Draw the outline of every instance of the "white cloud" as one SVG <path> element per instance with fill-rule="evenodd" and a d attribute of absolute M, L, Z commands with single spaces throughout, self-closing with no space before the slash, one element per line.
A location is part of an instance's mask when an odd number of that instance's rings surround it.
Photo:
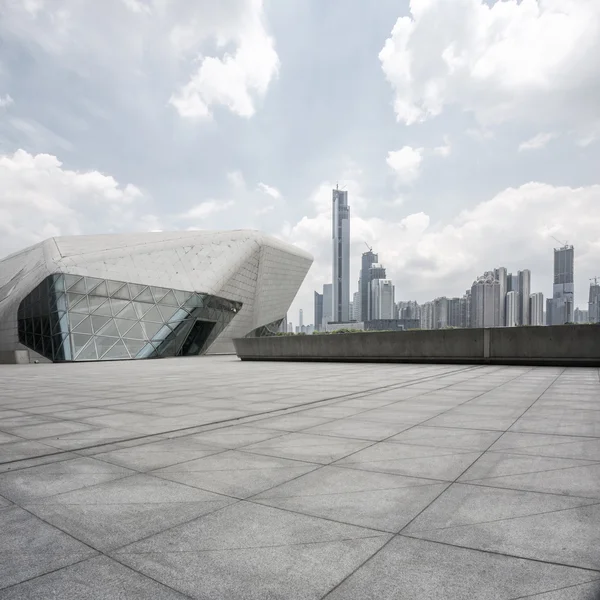
<path fill-rule="evenodd" d="M 540 149 L 545 147 L 549 142 L 557 137 L 557 133 L 540 133 L 530 139 L 523 142 L 519 145 L 519 152 L 523 151 Z"/>
<path fill-rule="evenodd" d="M 435 147 L 433 151 L 435 155 L 442 156 L 440 157 L 447 158 L 451 154 L 452 148 L 449 140 L 446 135 L 444 138 L 444 145 Z"/>
<path fill-rule="evenodd" d="M 569 240 L 575 244 L 576 264 L 576 303 L 583 306 L 587 302 L 588 278 L 595 275 L 600 261 L 600 212 L 597 208 L 600 195 L 600 185 L 576 188 L 557 187 L 542 183 L 530 183 L 517 188 L 509 188 L 444 222 L 434 222 L 423 212 L 410 214 L 399 220 L 372 217 L 364 218 L 354 212 L 351 223 L 351 293 L 356 290 L 361 253 L 365 251 L 364 241 L 372 246 L 395 283 L 397 299 L 414 299 L 425 301 L 441 295 L 462 295 L 476 277 L 484 271 L 502 265 L 513 271 L 528 268 L 532 270 L 532 290 L 552 295 L 553 248 L 558 245 L 551 236 Z M 281 232 L 281 237 L 313 253 L 315 262 L 292 308 L 291 314 L 297 314 L 297 308 L 310 309 L 313 290 L 318 290 L 331 279 L 331 216 L 329 211 L 315 203 L 316 214 L 305 217 L 295 224 L 286 226 Z M 321 194 L 321 189 L 331 189 L 326 182 L 314 193 Z M 355 181 L 353 187 L 361 195 L 359 182 Z M 349 204 L 353 205 L 353 196 L 349 196 Z"/>
<path fill-rule="evenodd" d="M 216 213 L 224 211 L 233 206 L 235 202 L 231 201 L 208 200 L 198 204 L 180 216 L 180 220 L 202 220 Z"/>
<path fill-rule="evenodd" d="M 246 183 L 243 175 L 241 171 L 233 171 L 227 173 L 227 178 L 232 187 L 236 189 L 241 190 L 245 189 Z"/>
<path fill-rule="evenodd" d="M 23 150 L 19 150 L 13 154 L 0 155 L 0 254 L 11 252 L 50 236 L 113 231 L 116 226 L 123 229 L 132 228 L 137 221 L 133 212 L 137 203 L 145 198 L 142 193 L 134 184 L 121 185 L 111 176 L 95 171 L 77 171 L 65 169 L 57 157 L 49 154 L 32 155 Z"/>
<path fill-rule="evenodd" d="M 395 110 L 398 120 L 408 124 L 424 121 L 442 113 L 450 104 L 473 113 L 481 123 L 496 123 L 516 119 L 526 119 L 541 123 L 560 123 L 566 127 L 584 128 L 593 119 L 597 119 L 598 93 L 600 81 L 600 2 L 596 0 L 549 0 L 497 1 L 490 5 L 486 0 L 410 0 L 410 16 L 399 18 L 379 55 L 383 70 L 395 93 Z"/>
<path fill-rule="evenodd" d="M 196 118 L 206 118 L 211 116 L 212 105 L 222 105 L 228 107 L 233 113 L 246 118 L 253 116 L 256 109 L 256 101 L 265 95 L 271 81 L 277 74 L 279 67 L 279 59 L 275 50 L 273 38 L 267 33 L 264 23 L 264 12 L 261 0 L 248 0 L 243 8 L 245 17 L 239 30 L 224 33 L 220 32 L 218 42 L 221 47 L 232 41 L 237 47 L 233 53 L 225 52 L 222 57 L 201 57 L 198 68 L 192 74 L 188 82 L 172 95 L 169 101 L 183 117 Z M 189 30 L 180 27 L 177 34 L 179 42 L 189 36 Z"/>
<path fill-rule="evenodd" d="M 281 195 L 280 191 L 276 188 L 261 182 L 257 186 L 259 191 L 275 199 L 280 199 Z"/>
<path fill-rule="evenodd" d="M 212 0 L 117 0 L 110 2 L 98 2 L 94 0 L 27 0 L 27 1 L 3 3 L 0 36 L 7 41 L 20 41 L 35 58 L 37 53 L 50 55 L 63 69 L 73 71 L 84 80 L 91 78 L 123 95 L 123 99 L 142 110 L 149 101 L 148 91 L 159 91 L 164 106 L 171 104 L 180 116 L 187 118 L 210 118 L 215 107 L 221 106 L 242 117 L 251 117 L 278 71 L 279 61 L 273 38 L 269 35 L 262 0 L 229 0 L 217 3 Z"/>
<path fill-rule="evenodd" d="M 417 180 L 420 174 L 420 170 L 424 152 L 423 148 L 413 148 L 409 146 L 405 146 L 397 151 L 389 151 L 386 161 L 388 165 L 395 173 L 397 181 L 402 184 L 410 184 Z"/>
<path fill-rule="evenodd" d="M 255 215 L 260 216 L 271 212 L 277 207 L 274 205 L 268 205 L 261 208 L 257 209 Z"/>
<path fill-rule="evenodd" d="M 0 96 L 0 109 L 5 108 L 13 104 L 15 102 L 9 94 L 4 95 L 6 96 Z"/>

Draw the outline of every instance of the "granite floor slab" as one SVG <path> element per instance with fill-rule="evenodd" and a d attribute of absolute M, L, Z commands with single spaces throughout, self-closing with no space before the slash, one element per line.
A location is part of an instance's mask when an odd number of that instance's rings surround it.
<path fill-rule="evenodd" d="M 452 365 L 243 363 L 231 356 L 191 359 L 50 365 L 0 366 L 0 599 L 45 600 L 189 599 L 240 600 L 385 600 L 513 600 L 530 597 L 540 600 L 596 600 L 600 595 L 600 445 L 600 377 L 597 369 L 577 369 Z"/>

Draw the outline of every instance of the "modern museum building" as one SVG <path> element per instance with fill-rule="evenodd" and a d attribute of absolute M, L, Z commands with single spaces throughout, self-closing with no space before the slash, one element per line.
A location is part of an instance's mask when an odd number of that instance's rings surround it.
<path fill-rule="evenodd" d="M 56 362 L 152 358 L 233 352 L 233 338 L 256 335 L 277 331 L 313 261 L 312 256 L 303 250 L 256 231 L 189 231 L 54 237 L 0 260 L 0 362 L 23 362 L 47 360 Z"/>

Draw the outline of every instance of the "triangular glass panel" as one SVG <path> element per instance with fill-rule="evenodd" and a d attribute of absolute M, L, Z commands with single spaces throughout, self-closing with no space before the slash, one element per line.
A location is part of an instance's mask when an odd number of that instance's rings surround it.
<path fill-rule="evenodd" d="M 91 336 L 83 334 L 77 333 L 72 333 L 71 336 L 72 346 L 74 349 L 76 354 L 88 343 L 91 338 Z"/>
<path fill-rule="evenodd" d="M 169 292 L 169 290 L 165 288 L 150 286 L 149 290 L 150 289 L 153 295 L 154 299 L 156 303 L 160 302 L 163 297 Z"/>
<path fill-rule="evenodd" d="M 60 292 L 64 292 L 65 290 L 65 283 L 64 276 L 61 274 L 56 274 L 54 275 L 53 286 L 55 291 Z"/>
<path fill-rule="evenodd" d="M 120 333 L 121 337 L 124 337 L 125 333 L 135 324 L 138 322 L 126 319 L 116 318 L 114 320 Z"/>
<path fill-rule="evenodd" d="M 128 303 L 118 314 L 118 318 L 129 319 L 138 320 L 138 316 L 132 303 Z"/>
<path fill-rule="evenodd" d="M 106 298 L 98 296 L 93 296 L 93 295 L 88 297 L 88 302 L 90 309 L 90 313 L 94 313 L 96 309 L 103 305 L 106 300 Z"/>
<path fill-rule="evenodd" d="M 85 297 L 80 301 L 73 307 L 69 309 L 69 312 L 84 314 L 89 314 L 89 308 L 88 301 L 87 297 Z"/>
<path fill-rule="evenodd" d="M 86 294 L 87 292 L 85 281 L 85 278 L 82 277 L 79 281 L 69 288 L 69 291 L 75 293 Z"/>
<path fill-rule="evenodd" d="M 134 302 L 132 303 L 135 309 L 136 313 L 138 317 L 139 318 L 143 317 L 148 311 L 149 310 L 155 306 L 151 304 Z"/>
<path fill-rule="evenodd" d="M 112 312 L 110 302 L 107 298 L 100 306 L 99 306 L 94 310 L 94 314 L 100 316 L 106 316 L 110 317 L 112 316 Z"/>
<path fill-rule="evenodd" d="M 174 294 L 179 304 L 179 305 L 183 305 L 192 295 L 190 292 L 186 292 L 178 290 L 173 290 L 173 294 Z"/>
<path fill-rule="evenodd" d="M 186 311 L 182 312 L 178 307 L 167 306 L 157 305 L 163 320 L 166 322 L 173 318 L 177 314 L 175 313 L 180 313 L 181 319 L 188 315 Z"/>
<path fill-rule="evenodd" d="M 139 302 L 145 302 L 152 303 L 154 302 L 154 298 L 150 289 L 149 288 L 145 288 L 142 292 L 135 297 L 135 300 Z"/>
<path fill-rule="evenodd" d="M 93 315 L 89 318 L 91 318 L 92 327 L 95 333 L 99 332 L 102 327 L 107 324 L 110 318 L 106 316 Z"/>
<path fill-rule="evenodd" d="M 87 317 L 81 321 L 77 326 L 72 329 L 73 332 L 79 333 L 92 334 L 92 326 L 90 317 Z"/>
<path fill-rule="evenodd" d="M 115 323 L 113 319 L 111 319 L 97 332 L 104 336 L 120 337 L 120 332 L 119 332 Z"/>
<path fill-rule="evenodd" d="M 129 283 L 129 287 L 132 299 L 134 298 L 144 291 L 147 290 L 147 286 L 139 284 L 131 283 Z"/>
<path fill-rule="evenodd" d="M 140 340 L 147 339 L 144 331 L 141 324 L 137 322 L 123 335 L 129 338 Z"/>
<path fill-rule="evenodd" d="M 74 275 L 69 274 L 65 274 L 64 276 L 65 286 L 65 290 L 69 290 L 75 285 L 82 279 L 82 277 Z"/>
<path fill-rule="evenodd" d="M 90 277 L 85 277 L 86 286 L 86 290 L 88 294 L 92 293 L 100 284 L 104 282 L 104 280 L 98 278 Z"/>
<path fill-rule="evenodd" d="M 116 292 L 122 288 L 125 284 L 122 282 L 115 281 L 111 280 L 107 280 L 107 287 L 109 295 L 111 296 Z"/>
<path fill-rule="evenodd" d="M 165 325 L 160 326 L 156 331 L 154 331 L 152 335 L 150 335 L 151 331 L 152 331 L 153 327 L 148 327 L 155 324 L 147 324 L 146 329 L 149 339 L 159 340 L 164 340 L 168 336 L 172 334 L 172 330 Z"/>
<path fill-rule="evenodd" d="M 71 331 L 80 323 L 86 318 L 87 318 L 87 315 L 83 314 L 73 313 L 69 313 L 69 327 Z"/>
<path fill-rule="evenodd" d="M 123 339 L 123 343 L 124 342 L 130 354 L 131 358 L 136 358 L 142 349 L 149 345 L 147 342 L 139 340 L 133 339 Z"/>
<path fill-rule="evenodd" d="M 113 346 L 117 339 L 113 337 L 96 336 L 95 340 L 98 352 L 98 356 L 100 357 L 109 349 Z"/>
<path fill-rule="evenodd" d="M 127 349 L 127 348 L 121 339 L 116 344 L 109 349 L 101 358 L 104 360 L 113 359 L 127 359 L 131 358 Z"/>
<path fill-rule="evenodd" d="M 105 298 L 109 296 L 107 285 L 105 281 L 101 281 L 101 283 L 90 292 L 92 295 L 101 297 Z"/>
<path fill-rule="evenodd" d="M 56 310 L 61 311 L 66 311 L 67 309 L 67 298 L 65 294 L 61 293 L 56 296 Z"/>
<path fill-rule="evenodd" d="M 176 307 L 180 305 L 173 292 L 174 291 L 169 291 L 161 300 L 160 303 L 166 305 L 176 306 Z"/>
<path fill-rule="evenodd" d="M 84 360 L 98 360 L 98 355 L 94 339 L 92 338 L 88 344 L 76 355 L 76 360 L 86 361 Z"/>
<path fill-rule="evenodd" d="M 155 306 L 154 306 L 144 315 L 143 320 L 146 321 L 158 322 L 160 323 L 164 322 L 163 318 L 161 314 Z"/>
<path fill-rule="evenodd" d="M 129 303 L 129 301 L 121 299 L 111 298 L 110 301 L 113 315 L 115 316 L 125 308 Z"/>
<path fill-rule="evenodd" d="M 159 349 L 159 353 L 161 357 L 172 357 L 176 355 L 177 343 L 177 339 L 172 339 L 161 345 Z"/>
<path fill-rule="evenodd" d="M 130 290 L 128 284 L 124 284 L 124 285 L 112 295 L 113 298 L 125 300 L 129 300 L 131 299 L 131 295 Z"/>
<path fill-rule="evenodd" d="M 147 322 L 142 322 L 145 333 L 144 339 L 152 339 L 157 333 L 159 331 L 165 326 L 162 324 Z"/>
<path fill-rule="evenodd" d="M 85 298 L 85 295 L 73 293 L 67 293 L 67 300 L 69 309 L 70 309 L 74 308 L 77 304 Z"/>

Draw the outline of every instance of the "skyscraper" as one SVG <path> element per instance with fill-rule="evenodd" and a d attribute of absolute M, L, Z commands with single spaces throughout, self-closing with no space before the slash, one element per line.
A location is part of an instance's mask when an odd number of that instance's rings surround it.
<path fill-rule="evenodd" d="M 494 277 L 499 283 L 499 292 L 500 314 L 500 319 L 499 326 L 503 326 L 506 324 L 505 309 L 506 295 L 509 290 L 508 285 L 508 280 L 507 269 L 504 267 L 500 267 L 495 269 L 494 270 Z"/>
<path fill-rule="evenodd" d="M 471 327 L 481 328 L 498 327 L 501 321 L 500 315 L 504 308 L 500 306 L 500 283 L 495 277 L 493 272 L 486 272 L 483 276 L 479 277 L 473 284 L 471 290 L 471 303 L 470 308 L 471 312 L 470 321 Z"/>
<path fill-rule="evenodd" d="M 348 204 L 348 192 L 340 190 L 336 187 L 333 191 L 332 208 L 332 222 L 333 228 L 332 232 L 333 244 L 333 321 L 347 322 L 349 318 L 350 288 L 350 208 Z"/>
<path fill-rule="evenodd" d="M 561 325 L 569 322 L 573 322 L 574 316 L 574 247 L 566 245 L 558 249 L 554 249 L 554 275 L 553 298 L 547 300 L 547 325 Z"/>
<path fill-rule="evenodd" d="M 368 276 L 368 293 L 367 320 L 371 320 L 375 319 L 372 299 L 372 295 L 373 281 L 380 279 L 387 279 L 386 274 L 386 270 L 381 264 L 377 263 L 372 263 L 369 269 Z"/>
<path fill-rule="evenodd" d="M 322 331 L 326 331 L 326 324 L 330 322 L 334 321 L 333 314 L 333 299 L 332 284 L 324 284 L 323 287 L 323 300 L 322 327 Z"/>
<path fill-rule="evenodd" d="M 369 320 L 369 308 L 370 286 L 370 269 L 373 264 L 378 262 L 378 255 L 369 250 L 369 251 L 362 254 L 360 278 L 359 281 L 360 303 L 360 316 L 358 320 L 365 321 Z"/>
<path fill-rule="evenodd" d="M 314 294 L 314 327 L 316 331 L 320 331 L 322 327 L 323 315 L 323 295 L 315 291 Z"/>
<path fill-rule="evenodd" d="M 353 294 L 353 299 L 352 306 L 353 308 L 352 313 L 350 316 L 352 320 L 356 321 L 360 321 L 361 317 L 361 293 L 360 289 Z M 359 285 L 360 287 L 360 280 Z"/>
<path fill-rule="evenodd" d="M 389 319 L 394 319 L 394 287 L 392 281 L 388 279 L 375 279 L 371 281 L 371 294 L 372 320 Z"/>
<path fill-rule="evenodd" d="M 301 328 L 303 325 L 303 309 L 299 309 L 299 327 Z"/>
<path fill-rule="evenodd" d="M 544 325 L 544 298 L 543 293 L 539 292 L 530 295 L 530 318 L 529 325 L 540 326 Z"/>
<path fill-rule="evenodd" d="M 528 268 L 522 271 L 518 271 L 519 287 L 520 299 L 519 297 L 518 317 L 519 325 L 523 325 L 525 326 L 530 324 L 529 301 L 531 290 L 531 272 Z"/>
<path fill-rule="evenodd" d="M 594 278 L 592 283 L 590 285 L 589 295 L 588 310 L 588 318 L 590 323 L 600 323 L 600 285 L 598 282 L 598 278 Z"/>
<path fill-rule="evenodd" d="M 506 307 L 505 315 L 505 326 L 510 327 L 516 327 L 519 323 L 519 318 L 520 296 L 519 292 L 513 291 L 509 291 L 506 295 L 506 299 L 505 303 Z"/>

